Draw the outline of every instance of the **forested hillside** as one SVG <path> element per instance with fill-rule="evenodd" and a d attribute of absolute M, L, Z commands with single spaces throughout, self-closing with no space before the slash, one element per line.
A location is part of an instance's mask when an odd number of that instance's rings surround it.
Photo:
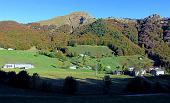
<path fill-rule="evenodd" d="M 36 46 L 39 49 L 48 49 L 48 45 L 49 41 L 48 35 L 43 31 L 38 31 L 31 29 L 30 29 L 26 26 L 13 21 L 4 21 L 0 22 L 0 47 L 6 48 L 10 48 L 22 50 L 30 49 L 32 46 Z"/>

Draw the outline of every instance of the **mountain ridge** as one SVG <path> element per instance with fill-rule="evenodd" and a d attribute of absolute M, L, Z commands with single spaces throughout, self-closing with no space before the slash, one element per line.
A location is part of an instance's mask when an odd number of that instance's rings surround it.
<path fill-rule="evenodd" d="M 91 17 L 88 13 L 84 12 L 72 12 L 72 13 L 62 16 L 58 16 L 54 18 L 47 20 L 37 22 L 41 24 L 39 25 L 56 25 L 58 27 L 65 25 L 69 25 L 73 27 L 74 28 L 78 27 L 79 26 L 81 25 L 79 24 L 88 24 L 93 22 L 94 21 L 93 17 Z M 82 22 L 81 20 L 82 18 Z"/>

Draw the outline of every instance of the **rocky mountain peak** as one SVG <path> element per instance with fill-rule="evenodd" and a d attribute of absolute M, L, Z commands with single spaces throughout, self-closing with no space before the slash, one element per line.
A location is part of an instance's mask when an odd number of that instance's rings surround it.
<path fill-rule="evenodd" d="M 38 22 L 42 25 L 56 25 L 58 27 L 65 25 L 68 25 L 72 27 L 72 28 L 76 28 L 82 25 L 88 24 L 94 22 L 94 20 L 88 13 L 84 12 L 73 12 L 73 13 L 63 16 L 59 16 L 52 19 L 47 20 Z"/>

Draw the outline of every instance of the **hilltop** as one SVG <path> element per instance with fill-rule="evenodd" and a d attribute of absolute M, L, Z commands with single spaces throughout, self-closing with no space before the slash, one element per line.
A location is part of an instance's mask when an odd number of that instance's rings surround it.
<path fill-rule="evenodd" d="M 89 24 L 95 21 L 96 20 L 87 13 L 85 12 L 73 12 L 73 13 L 63 16 L 59 16 L 52 19 L 47 20 L 38 22 L 39 23 L 42 25 L 56 25 L 58 27 L 65 25 L 68 25 L 72 27 L 72 29 L 74 29 L 78 27 L 83 24 L 84 25 Z"/>

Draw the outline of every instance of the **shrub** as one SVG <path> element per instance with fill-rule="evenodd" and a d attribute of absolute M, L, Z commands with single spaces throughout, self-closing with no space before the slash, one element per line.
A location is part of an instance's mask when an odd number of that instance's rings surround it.
<path fill-rule="evenodd" d="M 112 69 L 106 68 L 105 70 L 105 74 L 113 74 L 113 70 Z"/>
<path fill-rule="evenodd" d="M 42 81 L 40 88 L 41 91 L 48 92 L 52 92 L 52 84 L 46 81 Z"/>
<path fill-rule="evenodd" d="M 103 82 L 104 82 L 103 88 L 103 92 L 104 94 L 108 94 L 110 92 L 111 84 L 112 86 L 112 81 L 109 75 L 105 75 L 107 76 L 104 76 Z"/>
<path fill-rule="evenodd" d="M 78 86 L 77 82 L 72 76 L 68 76 L 67 78 L 66 76 L 63 87 L 63 91 L 65 94 L 69 94 L 70 95 L 75 94 L 75 93 L 77 90 Z"/>
<path fill-rule="evenodd" d="M 3 82 L 1 83 L 6 83 L 11 86 L 18 87 L 16 88 L 32 89 L 38 90 L 46 92 L 53 92 L 54 88 L 53 90 L 52 85 L 51 83 L 46 81 L 47 80 L 41 80 L 38 74 L 36 73 L 35 73 L 31 76 L 26 72 L 28 71 L 21 71 L 17 74 L 14 72 L 13 71 L 11 72 L 5 73 L 7 72 L 1 71 L 0 72 L 0 83 Z"/>
<path fill-rule="evenodd" d="M 34 89 L 39 88 L 37 87 L 41 84 L 37 82 L 41 81 L 40 80 L 40 78 L 38 74 L 36 73 L 34 73 L 31 78 L 31 83 L 32 81 L 31 85 L 32 83 L 32 88 L 36 88 Z"/>
<path fill-rule="evenodd" d="M 41 55 L 44 55 L 52 58 L 56 58 L 56 53 L 54 52 L 43 51 L 39 51 L 40 56 Z"/>
<path fill-rule="evenodd" d="M 101 73 L 105 70 L 104 69 L 103 65 L 98 63 L 97 67 L 98 65 L 98 69 L 99 73 Z"/>
<path fill-rule="evenodd" d="M 7 80 L 8 78 L 7 82 L 9 85 L 16 86 L 17 85 L 16 81 L 17 83 L 17 77 L 16 79 L 17 76 L 15 72 L 13 70 L 12 72 L 8 72 L 7 75 Z"/>
<path fill-rule="evenodd" d="M 30 86 L 31 75 L 30 77 L 29 74 L 26 72 L 28 71 L 20 71 L 17 75 L 17 87 L 25 88 L 29 88 Z"/>
<path fill-rule="evenodd" d="M 53 52 L 49 52 L 47 55 L 47 56 L 52 58 L 56 58 L 56 53 Z"/>
<path fill-rule="evenodd" d="M 67 52 L 66 56 L 69 57 L 74 57 L 74 54 L 71 52 Z"/>
<path fill-rule="evenodd" d="M 70 40 L 68 43 L 69 46 L 76 47 L 77 44 L 75 40 Z"/>
<path fill-rule="evenodd" d="M 7 79 L 7 73 L 3 71 L 0 70 L 0 82 L 4 83 Z"/>

